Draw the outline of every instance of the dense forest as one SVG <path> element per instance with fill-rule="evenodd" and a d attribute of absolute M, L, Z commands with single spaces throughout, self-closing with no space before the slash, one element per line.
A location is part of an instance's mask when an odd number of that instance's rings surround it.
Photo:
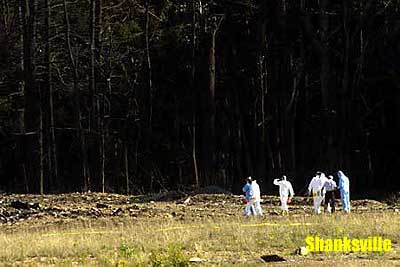
<path fill-rule="evenodd" d="M 299 192 L 318 169 L 331 174 L 340 169 L 351 178 L 353 192 L 361 194 L 376 191 L 395 191 L 400 189 L 398 170 L 400 162 L 400 0 L 191 0 L 0 0 L 0 190 L 9 192 L 44 193 L 83 191 L 142 193 L 181 188 L 215 185 L 237 193 L 248 174 L 258 179 L 264 194 L 273 190 L 272 179 L 286 174 Z"/>

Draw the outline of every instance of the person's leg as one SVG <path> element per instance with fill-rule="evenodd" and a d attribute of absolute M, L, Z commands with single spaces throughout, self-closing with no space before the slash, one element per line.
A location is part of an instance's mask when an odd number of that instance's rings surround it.
<path fill-rule="evenodd" d="M 317 199 L 317 214 L 320 214 L 321 212 L 321 204 L 323 203 L 324 197 L 322 196 L 318 196 Z"/>
<path fill-rule="evenodd" d="M 350 214 L 351 207 L 350 202 L 351 204 L 350 199 L 350 192 L 347 192 L 347 201 L 348 211 Z"/>
<path fill-rule="evenodd" d="M 314 213 L 317 214 L 318 214 L 318 196 L 314 196 L 313 199 L 314 209 Z"/>
<path fill-rule="evenodd" d="M 288 197 L 286 196 L 282 196 L 281 199 L 281 209 L 284 211 L 288 211 L 288 208 L 287 203 Z"/>
<path fill-rule="evenodd" d="M 257 215 L 262 216 L 263 214 L 263 212 L 261 206 L 260 201 L 257 201 L 255 202 L 256 210 Z"/>
<path fill-rule="evenodd" d="M 249 200 L 246 204 L 243 214 L 245 216 L 246 216 L 250 215 L 251 209 L 250 201 Z"/>
<path fill-rule="evenodd" d="M 332 196 L 330 201 L 331 205 L 331 212 L 334 213 L 335 211 L 335 193 L 336 192 L 332 191 Z"/>
<path fill-rule="evenodd" d="M 325 201 L 326 205 L 326 211 L 327 213 L 331 213 L 332 211 L 331 200 L 332 196 L 332 192 L 328 192 L 330 193 L 324 197 L 326 197 Z"/>
<path fill-rule="evenodd" d="M 347 197 L 347 193 L 345 192 L 343 192 L 343 208 L 344 212 L 346 212 L 347 214 L 348 210 L 348 206 Z"/>
<path fill-rule="evenodd" d="M 250 205 L 250 213 L 254 216 L 256 216 L 257 215 L 255 206 L 255 202 L 254 199 L 252 199 L 249 201 Z"/>
<path fill-rule="evenodd" d="M 343 190 L 340 191 L 341 197 L 342 210 L 345 211 L 346 204 L 345 201 L 345 194 Z"/>
<path fill-rule="evenodd" d="M 324 212 L 326 213 L 330 212 L 329 208 L 330 202 L 329 204 L 330 198 L 330 192 L 327 192 L 325 197 L 324 204 Z"/>
<path fill-rule="evenodd" d="M 349 192 L 345 192 L 344 195 L 345 208 L 345 212 L 350 213 L 350 203 L 349 196 Z"/>

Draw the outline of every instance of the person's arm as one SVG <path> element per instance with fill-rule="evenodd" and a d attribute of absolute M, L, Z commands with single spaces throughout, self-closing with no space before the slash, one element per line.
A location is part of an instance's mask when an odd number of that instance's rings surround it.
<path fill-rule="evenodd" d="M 341 177 L 339 179 L 339 183 L 338 188 L 340 191 L 343 187 L 343 181 Z"/>
<path fill-rule="evenodd" d="M 327 191 L 326 188 L 326 182 L 327 181 L 323 182 L 323 185 L 321 189 L 321 194 L 324 195 L 325 195 L 326 191 Z"/>
<path fill-rule="evenodd" d="M 248 184 L 245 184 L 245 185 L 242 189 L 243 192 L 246 193 L 248 188 Z"/>
<path fill-rule="evenodd" d="M 273 184 L 279 186 L 280 184 L 280 183 L 279 179 L 274 179 Z"/>
<path fill-rule="evenodd" d="M 308 187 L 308 194 L 312 193 L 311 192 L 312 186 L 313 186 L 314 178 L 313 178 L 310 183 Z"/>
<path fill-rule="evenodd" d="M 294 191 L 292 186 L 290 182 L 289 184 L 289 189 L 290 197 L 291 199 L 294 195 Z"/>
<path fill-rule="evenodd" d="M 336 190 L 338 188 L 336 183 L 334 180 L 332 184 L 333 184 L 333 190 Z"/>
<path fill-rule="evenodd" d="M 255 193 L 254 195 L 254 189 L 255 185 L 251 184 L 250 186 L 249 184 L 249 199 L 250 199 L 254 198 Z"/>

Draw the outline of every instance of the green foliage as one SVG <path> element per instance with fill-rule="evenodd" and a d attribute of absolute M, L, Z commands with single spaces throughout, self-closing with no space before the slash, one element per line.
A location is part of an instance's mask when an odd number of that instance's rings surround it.
<path fill-rule="evenodd" d="M 134 256 L 137 252 L 135 248 L 127 245 L 126 244 L 122 244 L 118 249 L 119 255 L 125 258 L 130 258 Z"/>
<path fill-rule="evenodd" d="M 150 262 L 152 266 L 160 267 L 163 266 L 175 266 L 179 267 L 188 266 L 189 264 L 189 260 L 184 254 L 182 245 L 178 244 L 169 244 L 165 250 L 155 250 L 151 252 L 150 257 Z"/>

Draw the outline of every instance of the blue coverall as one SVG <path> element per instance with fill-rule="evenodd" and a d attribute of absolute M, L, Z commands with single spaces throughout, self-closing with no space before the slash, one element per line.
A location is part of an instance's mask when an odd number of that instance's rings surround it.
<path fill-rule="evenodd" d="M 350 213 L 350 193 L 349 180 L 347 176 L 346 177 L 342 171 L 338 171 L 339 183 L 338 189 L 340 190 L 342 206 L 343 210 L 347 213 Z"/>

